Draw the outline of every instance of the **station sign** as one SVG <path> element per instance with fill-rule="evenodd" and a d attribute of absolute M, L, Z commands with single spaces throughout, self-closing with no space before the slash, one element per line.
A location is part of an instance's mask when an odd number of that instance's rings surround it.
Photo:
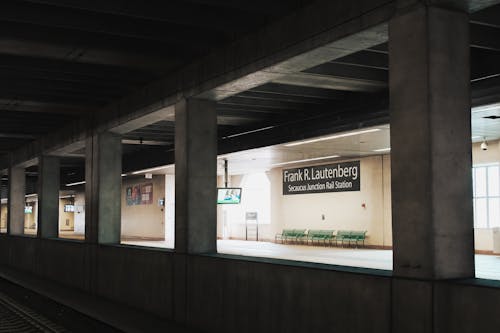
<path fill-rule="evenodd" d="M 290 169 L 285 169 L 282 171 L 283 181 L 283 195 L 335 192 L 354 191 L 360 191 L 360 160 L 356 161 L 346 162 L 326 165 L 321 165 L 298 168 Z"/>

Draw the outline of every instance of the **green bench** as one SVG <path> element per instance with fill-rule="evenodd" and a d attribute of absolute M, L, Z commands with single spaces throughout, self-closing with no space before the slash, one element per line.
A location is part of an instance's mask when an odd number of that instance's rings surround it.
<path fill-rule="evenodd" d="M 308 245 L 309 241 L 314 245 L 315 241 L 318 245 L 323 242 L 323 246 L 327 244 L 327 241 L 330 245 L 331 243 L 335 238 L 333 234 L 334 230 L 309 230 L 307 234 L 307 243 Z"/>
<path fill-rule="evenodd" d="M 367 231 L 351 231 L 351 233 L 349 241 L 349 245 L 350 245 L 354 244 L 357 248 L 360 243 L 364 248 L 366 236 Z"/>
<path fill-rule="evenodd" d="M 335 240 L 337 247 L 339 244 L 343 247 L 345 243 L 349 246 L 353 245 L 357 247 L 360 244 L 362 244 L 364 248 L 366 236 L 367 231 L 353 231 L 339 230 L 336 235 Z"/>
<path fill-rule="evenodd" d="M 309 244 L 335 245 L 344 247 L 344 245 L 357 247 L 361 244 L 364 248 L 367 231 L 362 231 L 340 230 L 334 236 L 334 230 L 320 230 L 310 229 L 306 234 L 306 229 L 283 229 L 282 233 L 275 236 L 275 242 L 277 243 L 281 242 L 283 244 L 287 243 L 298 244 L 302 243 Z"/>
<path fill-rule="evenodd" d="M 306 234 L 306 229 L 284 229 L 281 234 L 277 234 L 275 237 L 275 241 L 277 244 L 280 240 L 282 244 L 288 242 L 297 243 L 305 239 L 307 235 Z"/>

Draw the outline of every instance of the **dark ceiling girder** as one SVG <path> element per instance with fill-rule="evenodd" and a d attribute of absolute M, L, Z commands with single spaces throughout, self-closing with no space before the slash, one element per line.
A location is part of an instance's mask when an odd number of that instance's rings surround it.
<path fill-rule="evenodd" d="M 272 101 L 284 103 L 307 104 L 321 105 L 327 103 L 332 100 L 327 99 L 323 99 L 310 97 L 302 97 L 291 95 L 280 94 L 272 93 L 258 92 L 249 90 L 234 96 L 245 98 L 249 100 L 260 101 Z"/>
<path fill-rule="evenodd" d="M 171 45 L 160 45 L 156 43 L 146 43 L 113 39 L 106 39 L 101 36 L 78 35 L 68 32 L 46 31 L 42 28 L 22 26 L 9 32 L 3 28 L 4 24 L 0 23 L 0 54 L 16 56 L 45 58 L 72 62 L 129 67 L 142 70 L 164 73 L 165 70 L 170 69 L 176 66 L 191 53 L 180 53 L 176 50 L 183 50 L 183 48 L 176 49 Z"/>
<path fill-rule="evenodd" d="M 331 62 L 327 62 L 304 71 L 302 72 L 308 73 L 325 75 L 345 78 L 349 78 L 367 80 L 377 82 L 387 82 L 388 78 L 387 69 L 382 69 L 367 67 L 362 67 L 348 64 Z"/>
<path fill-rule="evenodd" d="M 125 27 L 124 31 L 133 31 L 134 27 L 144 27 L 152 26 L 149 30 L 153 31 L 157 28 L 161 28 L 160 23 L 170 23 L 172 29 L 180 26 L 201 28 L 224 33 L 230 31 L 243 32 L 254 20 L 254 24 L 265 20 L 266 11 L 261 10 L 261 16 L 249 15 L 248 12 L 235 7 L 228 9 L 223 7 L 200 3 L 194 4 L 187 1 L 157 0 L 150 0 L 146 3 L 138 1 L 129 1 L 125 3 L 119 0 L 93 1 L 67 0 L 23 0 L 24 4 L 17 4 L 19 8 L 33 12 L 40 11 L 48 12 L 53 17 L 60 15 L 65 16 L 70 20 L 64 21 L 55 20 L 51 24 L 62 26 L 70 24 L 85 29 L 91 29 L 86 25 L 89 17 L 94 18 L 96 28 L 107 28 L 116 33 L 113 29 Z M 28 13 L 30 20 L 34 17 Z"/>
<path fill-rule="evenodd" d="M 84 96 L 80 95 L 56 93 L 47 91 L 41 92 L 29 91 L 31 92 L 23 92 L 18 90 L 14 90 L 7 88 L 3 89 L 0 89 L 0 99 L 23 100 L 27 100 L 43 102 L 51 104 L 61 104 L 66 103 L 74 105 L 75 104 L 91 108 L 95 108 L 101 106 L 107 102 L 107 100 L 94 98 L 91 96 Z"/>
<path fill-rule="evenodd" d="M 0 112 L 10 112 L 16 114 L 21 114 L 25 113 L 24 117 L 29 118 L 32 116 L 28 113 L 41 113 L 46 116 L 61 115 L 71 115 L 75 116 L 79 115 L 90 114 L 93 110 L 81 107 L 77 107 L 69 105 L 65 105 L 62 103 L 45 103 L 38 101 L 23 100 L 23 101 L 8 99 L 0 99 Z"/>
<path fill-rule="evenodd" d="M 338 91 L 330 89 L 326 89 L 305 87 L 301 87 L 293 85 L 280 84 L 274 83 L 268 83 L 249 90 L 247 92 L 251 92 L 267 94 L 271 96 L 289 96 L 303 98 L 312 98 L 332 100 L 338 100 L 343 99 L 347 97 L 353 93 L 342 91 Z"/>
<path fill-rule="evenodd" d="M 500 53 L 500 29 L 493 27 L 484 25 L 476 24 L 471 24 L 470 32 L 471 36 L 471 46 L 474 47 L 487 49 L 496 51 Z"/>
<path fill-rule="evenodd" d="M 39 72 L 48 75 L 66 75 L 76 79 L 112 82 L 120 82 L 124 84 L 142 84 L 157 77 L 145 71 L 135 70 L 131 68 L 107 65 L 89 64 L 67 61 L 60 59 L 51 59 L 36 57 L 30 57 L 16 56 L 4 54 L 0 54 L 0 69 L 2 68 L 30 72 Z"/>
<path fill-rule="evenodd" d="M 303 102 L 292 102 L 280 101 L 275 99 L 261 100 L 263 99 L 251 98 L 242 96 L 242 94 L 237 94 L 239 95 L 232 96 L 219 102 L 218 107 L 250 106 L 253 108 L 257 108 L 262 107 L 266 109 L 289 110 L 303 110 L 311 107 L 311 103 Z"/>
<path fill-rule="evenodd" d="M 366 51 L 364 50 L 332 61 L 332 63 L 371 68 L 377 69 L 388 70 L 388 56 L 386 53 L 374 52 Z"/>

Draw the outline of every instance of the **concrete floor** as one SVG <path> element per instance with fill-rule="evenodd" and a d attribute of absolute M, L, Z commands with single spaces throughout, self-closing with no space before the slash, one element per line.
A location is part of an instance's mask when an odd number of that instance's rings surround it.
<path fill-rule="evenodd" d="M 294 245 L 287 245 L 264 242 L 229 240 L 218 240 L 217 247 L 219 253 L 250 256 L 292 260 L 321 263 L 336 265 L 377 269 L 388 270 L 392 270 L 392 250 L 357 249 L 351 248 L 337 248 L 316 246 Z M 476 269 L 476 278 L 500 280 L 500 256 L 494 255 L 475 255 Z M 164 241 L 125 241 L 121 244 L 166 248 L 166 242 Z"/>

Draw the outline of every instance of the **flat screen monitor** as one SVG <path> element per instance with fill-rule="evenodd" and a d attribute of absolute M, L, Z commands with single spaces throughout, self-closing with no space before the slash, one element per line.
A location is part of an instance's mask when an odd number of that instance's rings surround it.
<path fill-rule="evenodd" d="M 217 191 L 217 204 L 240 204 L 241 200 L 241 195 L 242 189 L 240 188 L 218 188 Z"/>

